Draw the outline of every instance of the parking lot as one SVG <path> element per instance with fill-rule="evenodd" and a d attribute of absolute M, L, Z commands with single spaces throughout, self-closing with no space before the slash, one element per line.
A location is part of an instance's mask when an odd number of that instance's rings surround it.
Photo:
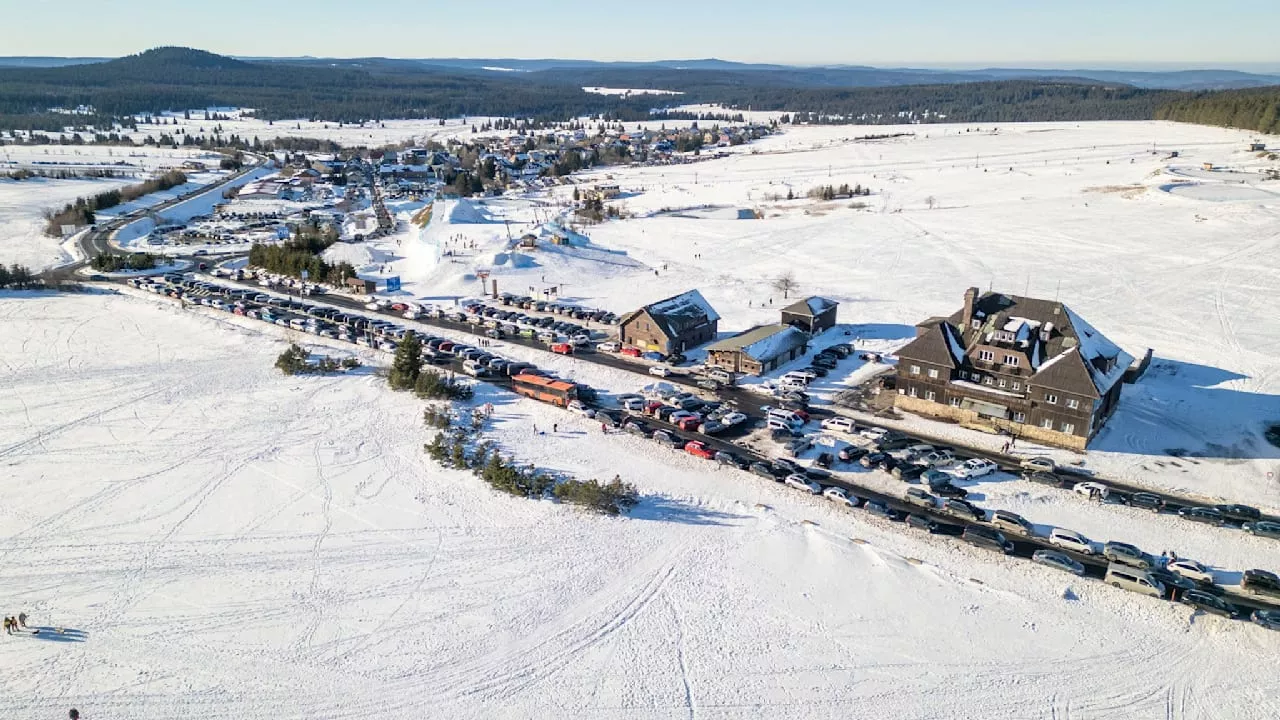
<path fill-rule="evenodd" d="M 963 484 L 976 477 L 1010 470 L 990 460 L 823 411 L 807 412 L 802 389 L 791 389 L 786 408 L 761 394 L 730 387 L 694 392 L 693 377 L 672 377 L 629 394 L 605 397 L 583 387 L 583 400 L 567 409 L 600 420 L 603 428 L 644 437 L 677 451 L 743 470 L 804 492 L 927 532 L 958 537 L 974 545 L 1074 573 L 1119 583 L 1116 574 L 1127 567 L 1138 570 L 1157 596 L 1189 602 L 1209 611 L 1249 618 L 1249 610 L 1280 609 L 1280 579 L 1259 569 L 1245 573 L 1246 586 L 1220 586 L 1210 573 L 1195 577 L 1197 564 L 1172 565 L 1123 543 L 1071 542 L 1070 531 L 1041 535 L 1016 514 L 967 503 Z M 129 281 L 134 287 L 299 331 L 392 353 L 408 332 L 416 333 L 424 345 L 424 358 L 434 364 L 508 387 L 517 374 L 554 376 L 530 363 L 513 362 L 494 353 L 417 329 L 414 325 L 431 324 L 480 336 L 503 327 L 484 324 L 509 322 L 523 329 L 530 325 L 519 317 L 501 317 L 497 309 L 473 304 L 459 310 L 383 306 L 340 308 L 327 296 L 322 302 L 289 298 L 250 287 L 235 287 L 172 275 L 160 283 L 141 278 Z M 1082 498 L 1107 502 L 1133 502 L 1135 494 L 1057 474 L 1052 467 L 1028 467 L 1025 479 L 1082 494 Z M 583 358 L 644 373 L 643 367 L 611 354 L 594 352 L 585 344 Z M 882 472 L 903 485 L 901 493 L 883 491 L 883 484 L 858 480 L 866 472 Z M 1230 521 L 1224 514 L 1216 524 L 1242 526 L 1266 521 L 1241 515 Z M 545 351 L 546 345 L 522 332 L 513 339 Z M 1211 607 L 1205 596 L 1230 598 L 1227 610 Z M 1265 624 L 1271 616 L 1264 612 L 1253 619 Z M 822 428 L 815 433 L 807 429 L 815 421 Z"/>

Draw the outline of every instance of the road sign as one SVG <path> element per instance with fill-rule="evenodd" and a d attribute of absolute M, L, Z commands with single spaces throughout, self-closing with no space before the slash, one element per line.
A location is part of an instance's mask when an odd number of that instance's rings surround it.
<path fill-rule="evenodd" d="M 488 279 L 490 275 L 490 271 L 486 270 L 477 270 L 475 274 L 482 282 Z"/>
<path fill-rule="evenodd" d="M 386 278 L 386 288 L 387 292 L 395 292 L 401 290 L 401 277 L 396 276 Z"/>
<path fill-rule="evenodd" d="M 300 275 L 302 280 L 307 280 L 309 277 L 309 271 L 302 269 Z"/>

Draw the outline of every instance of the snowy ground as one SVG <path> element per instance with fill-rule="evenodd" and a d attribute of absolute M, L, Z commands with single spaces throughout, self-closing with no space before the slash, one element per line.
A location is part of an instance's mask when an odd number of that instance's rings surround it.
<path fill-rule="evenodd" d="M 1262 439 L 1265 423 L 1280 421 L 1280 331 L 1269 301 L 1280 286 L 1280 181 L 1263 181 L 1260 169 L 1276 165 L 1246 150 L 1251 137 L 1244 132 L 1166 122 L 1034 124 L 970 127 L 945 125 L 801 127 L 733 150 L 730 158 L 678 166 L 611 168 L 574 178 L 580 187 L 600 182 L 619 183 L 627 219 L 581 229 L 590 241 L 572 249 L 543 244 L 535 251 L 511 251 L 507 241 L 563 214 L 571 199 L 572 185 L 525 197 L 439 202 L 427 229 L 405 231 L 374 246 L 388 271 L 405 279 L 405 295 L 437 298 L 478 292 L 477 270 L 489 271 L 501 290 L 532 294 L 555 286 L 563 298 L 620 312 L 697 287 L 720 312 L 722 333 L 776 320 L 783 299 L 770 285 L 783 272 L 792 272 L 803 294 L 820 294 L 841 302 L 840 321 L 876 328 L 876 338 L 906 340 L 921 319 L 955 311 L 968 285 L 1062 300 L 1136 357 L 1153 347 L 1156 360 L 1144 381 L 1127 388 L 1119 411 L 1083 460 L 1086 467 L 1154 486 L 1280 508 L 1280 450 Z M 804 197 L 813 186 L 844 183 L 871 188 L 871 196 L 825 203 Z M 963 442 L 998 444 L 996 440 L 946 424 L 910 421 Z M 763 220 L 738 220 L 738 210 L 758 210 Z M 858 138 L 898 133 L 907 135 L 882 141 Z"/>
<path fill-rule="evenodd" d="M 498 408 L 490 436 L 523 459 L 592 478 L 622 473 L 646 494 L 633 518 L 610 519 L 492 494 L 472 477 L 429 466 L 422 453 L 421 403 L 391 392 L 369 372 L 336 378 L 284 378 L 269 367 L 288 333 L 243 320 L 127 297 L 4 295 L 0 307 L 10 341 L 0 345 L 10 381 L 0 399 L 0 453 L 10 471 L 8 501 L 0 512 L 1 579 L 9 613 L 26 610 L 33 625 L 68 629 L 62 636 L 5 638 L 0 703 L 17 720 L 54 716 L 75 705 L 90 718 L 363 718 L 379 716 L 662 718 L 787 718 L 884 717 L 1269 718 L 1280 712 L 1273 679 L 1280 668 L 1280 635 L 1159 603 L 874 521 L 745 474 L 720 469 L 624 435 L 600 437 L 593 423 L 506 394 L 481 393 Z M 1233 534 L 1220 541 L 1243 560 L 1253 551 Z M 1155 525 L 1146 515 L 1113 522 Z"/>
<path fill-rule="evenodd" d="M 44 234 L 45 222 L 43 212 L 49 209 L 60 209 L 77 198 L 130 184 L 136 181 L 124 179 L 63 180 L 33 178 L 21 181 L 0 179 L 0 263 L 7 264 L 17 263 L 38 271 L 75 260 L 63 247 L 64 239 L 50 238 Z"/>

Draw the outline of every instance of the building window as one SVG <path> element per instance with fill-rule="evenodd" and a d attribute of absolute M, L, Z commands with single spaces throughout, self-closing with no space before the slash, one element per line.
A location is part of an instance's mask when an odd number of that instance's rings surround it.
<path fill-rule="evenodd" d="M 961 399 L 958 397 L 951 397 L 950 400 L 950 405 L 953 407 L 959 407 L 961 404 Z"/>
<path fill-rule="evenodd" d="M 936 401 L 936 392 L 932 391 L 927 391 L 926 394 L 925 399 L 929 401 Z"/>
<path fill-rule="evenodd" d="M 1046 393 L 1045 398 L 1045 402 L 1049 404 L 1057 404 L 1058 396 L 1054 394 L 1050 393 Z"/>
<path fill-rule="evenodd" d="M 1019 365 L 1019 358 L 1014 355 L 1006 355 L 1004 359 L 1005 364 L 1016 367 Z"/>
<path fill-rule="evenodd" d="M 917 365 L 910 365 L 909 371 L 911 375 L 920 375 L 920 367 Z"/>
<path fill-rule="evenodd" d="M 1074 430 L 1075 426 L 1071 423 L 1062 423 L 1061 428 L 1062 432 L 1068 434 L 1074 434 Z"/>
<path fill-rule="evenodd" d="M 918 397 L 917 390 L 915 387 L 910 387 L 908 390 L 908 395 L 913 398 Z"/>
<path fill-rule="evenodd" d="M 1012 388 L 1010 388 L 1014 391 L 1018 391 L 1021 389 L 1021 385 L 1019 381 L 1014 381 L 1012 384 Z"/>
<path fill-rule="evenodd" d="M 979 356 L 980 360 L 989 362 L 994 360 L 994 354 L 992 351 L 984 350 L 979 351 Z"/>
<path fill-rule="evenodd" d="M 1066 406 L 1070 409 L 1079 409 L 1079 401 L 1073 398 L 1071 399 L 1067 399 Z"/>
<path fill-rule="evenodd" d="M 1044 419 L 1041 423 L 1041 427 L 1045 429 L 1052 429 L 1053 423 L 1051 419 Z"/>
<path fill-rule="evenodd" d="M 987 376 L 983 381 L 985 385 L 989 386 L 993 385 L 993 379 L 991 376 Z"/>
<path fill-rule="evenodd" d="M 982 323 L 980 319 L 974 318 L 971 323 L 971 327 L 974 329 L 979 329 L 982 327 Z"/>
<path fill-rule="evenodd" d="M 937 369 L 929 369 L 927 372 L 929 378 L 936 379 L 940 376 Z"/>
<path fill-rule="evenodd" d="M 960 370 L 958 373 L 959 378 L 962 380 L 967 380 L 969 376 L 968 372 L 964 370 Z"/>
<path fill-rule="evenodd" d="M 1025 413 L 1021 412 L 1013 412 L 1013 418 L 1014 422 L 1021 423 L 1025 422 Z"/>
<path fill-rule="evenodd" d="M 1003 378 L 998 380 L 998 387 L 1003 388 L 1007 387 L 1007 381 Z"/>

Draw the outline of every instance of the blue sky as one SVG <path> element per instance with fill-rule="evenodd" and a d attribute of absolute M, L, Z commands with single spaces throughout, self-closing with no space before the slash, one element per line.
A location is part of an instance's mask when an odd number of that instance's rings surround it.
<path fill-rule="evenodd" d="M 642 60 L 716 57 L 729 60 L 807 64 L 830 63 L 931 66 L 1141 67 L 1149 64 L 1182 67 L 1264 66 L 1280 70 L 1280 55 L 1272 33 L 1280 26 L 1280 0 L 914 0 L 909 2 L 846 0 L 732 0 L 728 2 L 657 0 L 613 3 L 600 0 L 448 0 L 222 0 L 216 3 L 192 3 L 179 0 L 0 0 L 0 14 L 6 24 L 0 55 L 117 56 L 160 45 L 183 45 L 239 56 L 324 56 L 577 58 L 607 60 Z"/>

